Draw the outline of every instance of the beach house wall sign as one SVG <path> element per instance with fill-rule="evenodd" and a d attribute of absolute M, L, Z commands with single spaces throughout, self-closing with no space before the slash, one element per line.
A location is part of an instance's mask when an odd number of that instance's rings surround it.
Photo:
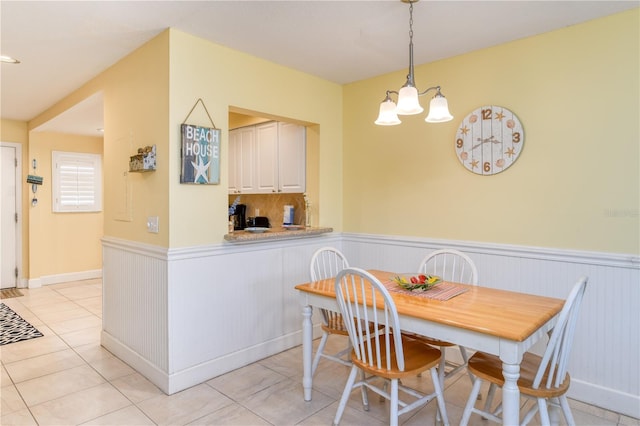
<path fill-rule="evenodd" d="M 181 166 L 180 183 L 189 184 L 219 184 L 220 178 L 220 148 L 221 130 L 216 128 L 202 100 L 198 100 L 187 116 L 185 120 L 181 125 Z M 204 127 L 185 123 L 199 102 L 202 104 L 213 127 Z"/>

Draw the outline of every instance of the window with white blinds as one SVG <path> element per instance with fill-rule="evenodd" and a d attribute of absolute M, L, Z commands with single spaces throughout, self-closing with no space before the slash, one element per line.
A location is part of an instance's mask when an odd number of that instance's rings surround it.
<path fill-rule="evenodd" d="M 53 212 L 96 212 L 102 210 L 102 181 L 101 156 L 96 154 L 52 151 L 53 208 Z"/>

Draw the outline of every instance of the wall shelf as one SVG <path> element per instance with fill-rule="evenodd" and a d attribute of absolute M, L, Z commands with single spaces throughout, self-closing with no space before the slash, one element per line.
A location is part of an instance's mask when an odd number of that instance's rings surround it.
<path fill-rule="evenodd" d="M 138 154 L 130 157 L 129 166 L 129 172 L 143 173 L 148 172 L 152 172 L 156 170 L 156 145 L 154 145 L 138 149 Z"/>

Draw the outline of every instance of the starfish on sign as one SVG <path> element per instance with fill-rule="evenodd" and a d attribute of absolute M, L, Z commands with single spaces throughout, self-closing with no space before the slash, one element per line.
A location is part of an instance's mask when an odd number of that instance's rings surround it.
<path fill-rule="evenodd" d="M 466 135 L 469 131 L 470 129 L 467 127 L 465 126 L 461 128 L 460 131 L 463 135 Z"/>
<path fill-rule="evenodd" d="M 473 160 L 472 159 L 471 164 L 472 169 L 475 169 L 478 165 L 478 160 Z"/>
<path fill-rule="evenodd" d="M 194 179 L 194 183 L 198 182 L 199 177 L 201 177 L 208 183 L 207 171 L 209 168 L 211 162 L 209 161 L 208 163 L 204 164 L 202 163 L 202 159 L 198 157 L 198 162 L 197 166 L 196 163 L 192 162 L 191 163 L 196 173 Z"/>
<path fill-rule="evenodd" d="M 503 112 L 499 112 L 496 114 L 496 118 L 500 121 L 502 121 L 502 120 L 505 116 Z"/>

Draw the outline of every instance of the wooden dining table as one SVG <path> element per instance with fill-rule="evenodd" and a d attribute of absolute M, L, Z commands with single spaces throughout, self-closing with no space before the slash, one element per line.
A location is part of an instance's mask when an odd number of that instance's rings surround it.
<path fill-rule="evenodd" d="M 464 292 L 447 300 L 437 300 L 393 287 L 392 280 L 397 273 L 370 269 L 369 272 L 389 288 L 397 309 L 401 327 L 404 331 L 416 333 L 499 356 L 503 363 L 503 373 L 505 380 L 502 393 L 503 411 L 503 424 L 512 425 L 519 424 L 519 406 L 520 394 L 517 384 L 523 354 L 555 326 L 557 315 L 563 306 L 565 300 L 485 287 L 452 283 Z M 304 401 L 310 401 L 312 397 L 312 354 L 313 338 L 312 307 L 338 311 L 335 295 L 335 278 L 296 285 L 302 305 L 303 374 Z"/>

